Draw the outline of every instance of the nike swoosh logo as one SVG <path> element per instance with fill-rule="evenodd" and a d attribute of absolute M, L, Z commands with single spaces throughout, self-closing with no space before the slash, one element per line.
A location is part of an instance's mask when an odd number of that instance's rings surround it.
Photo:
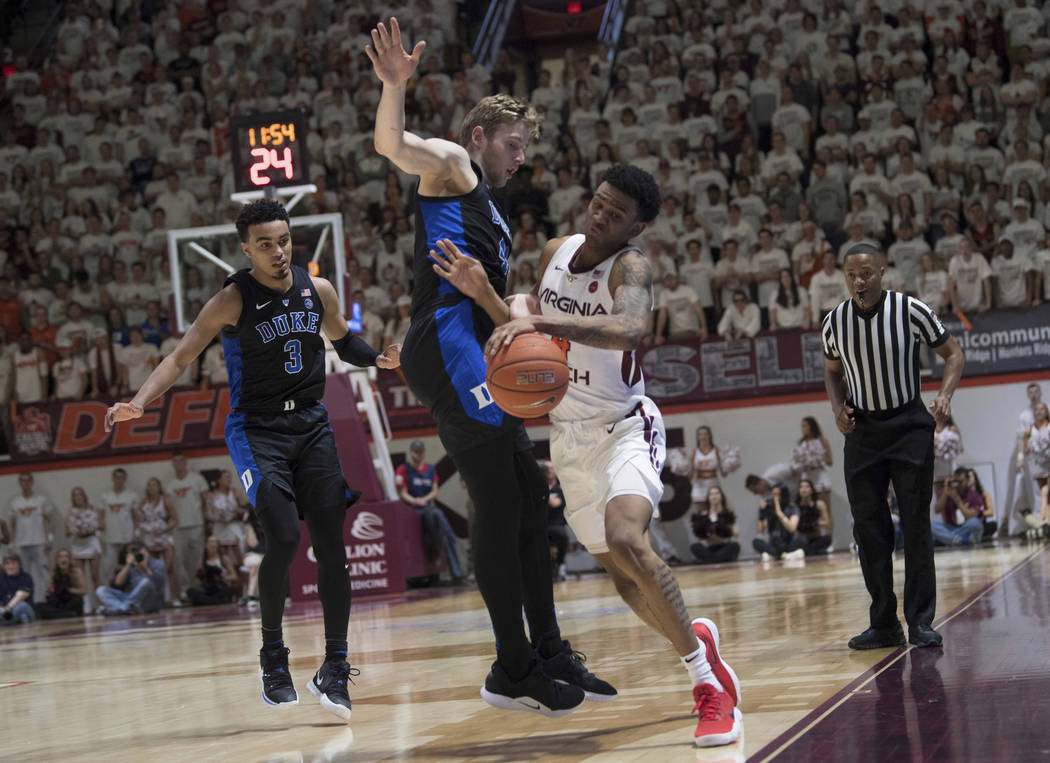
<path fill-rule="evenodd" d="M 556 265 L 555 264 L 554 269 L 559 271 L 563 271 L 566 269 L 562 267 Z"/>
<path fill-rule="evenodd" d="M 272 300 L 259 304 L 256 304 L 255 307 L 257 309 L 261 309 L 272 302 Z"/>
<path fill-rule="evenodd" d="M 535 710 L 539 710 L 541 706 L 538 702 L 534 705 L 524 701 L 518 698 L 517 702 L 528 708 Z"/>

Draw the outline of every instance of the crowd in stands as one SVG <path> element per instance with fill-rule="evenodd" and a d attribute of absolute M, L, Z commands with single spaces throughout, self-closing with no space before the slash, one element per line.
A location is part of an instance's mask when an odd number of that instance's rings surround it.
<path fill-rule="evenodd" d="M 641 238 L 656 269 L 653 341 L 707 336 L 746 337 L 766 329 L 815 328 L 824 312 L 847 295 L 837 266 L 850 243 L 874 239 L 886 249 L 888 286 L 917 294 L 937 310 L 971 312 L 1038 305 L 1050 291 L 1050 188 L 1050 99 L 1045 98 L 1050 62 L 1046 12 L 1026 1 L 946 0 L 866 2 L 781 0 L 740 4 L 635 0 L 616 49 L 573 50 L 534 69 L 501 50 L 491 70 L 477 64 L 464 44 L 452 0 L 415 0 L 401 9 L 374 2 L 302 2 L 295 0 L 87 0 L 66 4 L 53 48 L 41 62 L 15 57 L 0 108 L 0 402 L 121 395 L 135 388 L 174 344 L 168 308 L 171 279 L 165 233 L 171 228 L 229 223 L 235 214 L 229 144 L 229 115 L 297 106 L 309 114 L 310 178 L 319 188 L 298 212 L 341 212 L 346 222 L 350 272 L 367 340 L 376 346 L 399 340 L 407 331 L 414 238 L 410 180 L 372 150 L 372 126 L 380 89 L 364 50 L 373 23 L 397 11 L 407 43 L 424 38 L 429 43 L 406 98 L 406 127 L 423 136 L 453 137 L 461 117 L 480 97 L 498 90 L 526 96 L 543 114 L 543 135 L 507 189 L 506 204 L 514 232 L 509 289 L 532 289 L 541 248 L 550 237 L 582 229 L 589 195 L 612 162 L 631 162 L 654 173 L 664 194 L 663 212 Z M 221 285 L 222 270 L 186 257 L 181 275 L 189 316 Z M 181 380 L 187 384 L 226 382 L 220 343 Z M 218 255 L 241 267 L 233 239 Z"/>

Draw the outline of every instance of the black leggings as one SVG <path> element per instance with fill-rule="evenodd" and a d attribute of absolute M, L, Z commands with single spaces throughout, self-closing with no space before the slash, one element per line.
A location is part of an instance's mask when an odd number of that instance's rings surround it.
<path fill-rule="evenodd" d="M 474 551 L 476 581 L 489 613 L 496 637 L 497 659 L 513 679 L 523 676 L 531 666 L 533 645 L 549 655 L 555 643 L 560 648 L 560 634 L 554 610 L 551 564 L 547 530 L 547 484 L 532 452 L 515 450 L 515 438 L 511 434 L 452 456 L 476 508 L 472 542 Z M 532 643 L 526 638 L 521 615 L 524 606 Z"/>
<path fill-rule="evenodd" d="M 740 544 L 734 541 L 709 544 L 693 543 L 690 548 L 695 559 L 702 564 L 726 563 L 734 561 L 738 558 L 740 550 Z"/>
<path fill-rule="evenodd" d="M 295 502 L 268 479 L 259 486 L 256 497 L 256 511 L 265 536 L 266 549 L 259 567 L 259 600 L 264 644 L 282 639 L 282 621 L 285 602 L 289 589 L 289 572 L 300 538 L 299 514 Z M 351 591 L 347 570 L 343 531 L 346 509 L 342 507 L 304 512 L 317 563 L 318 593 L 322 605 L 327 649 L 342 642 L 344 652 L 350 611 Z"/>
<path fill-rule="evenodd" d="M 548 525 L 547 530 L 549 545 L 555 547 L 555 555 L 553 558 L 553 563 L 556 568 L 564 564 L 569 541 L 568 535 L 567 526 L 563 524 Z"/>

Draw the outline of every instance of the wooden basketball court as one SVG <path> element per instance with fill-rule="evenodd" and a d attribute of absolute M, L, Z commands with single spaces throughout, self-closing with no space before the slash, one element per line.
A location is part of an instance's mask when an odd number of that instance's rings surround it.
<path fill-rule="evenodd" d="M 347 725 L 325 711 L 303 689 L 323 650 L 320 608 L 315 604 L 290 606 L 284 627 L 301 704 L 284 710 L 268 707 L 259 699 L 257 612 L 227 606 L 121 619 L 90 618 L 0 629 L 0 709 L 4 730 L 1 757 L 11 760 L 317 761 L 322 760 L 518 761 L 857 760 L 1031 760 L 1050 749 L 1046 715 L 1050 686 L 1048 558 L 1041 545 L 1010 544 L 938 553 L 938 627 L 946 637 L 944 650 L 888 649 L 856 654 L 846 649 L 846 639 L 866 626 L 868 600 L 855 557 L 846 552 L 821 560 L 677 569 L 689 611 L 715 619 L 722 634 L 722 654 L 742 678 L 744 738 L 733 746 L 698 751 L 691 744 L 695 723 L 687 677 L 674 652 L 627 609 L 603 574 L 555 585 L 562 629 L 595 672 L 616 685 L 621 694 L 614 703 L 589 703 L 562 720 L 489 708 L 478 695 L 493 653 L 492 633 L 479 595 L 473 590 L 415 594 L 384 601 L 358 599 L 353 606 L 350 630 L 351 660 L 362 672 L 351 692 L 354 718 Z M 904 564 L 898 560 L 898 593 Z"/>

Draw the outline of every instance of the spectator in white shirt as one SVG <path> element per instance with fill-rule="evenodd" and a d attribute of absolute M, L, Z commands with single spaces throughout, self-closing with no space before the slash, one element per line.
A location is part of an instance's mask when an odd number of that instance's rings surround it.
<path fill-rule="evenodd" d="M 951 257 L 949 264 L 950 288 L 952 292 L 952 302 L 956 309 L 966 313 L 975 311 L 981 314 L 990 309 L 992 304 L 991 270 L 987 261 L 982 255 L 975 255 L 972 244 L 968 238 L 963 238 L 958 245 L 958 253 Z"/>
<path fill-rule="evenodd" d="M 790 269 L 786 268 L 779 271 L 777 285 L 777 294 L 770 304 L 769 310 L 770 330 L 791 328 L 809 329 L 811 325 L 811 312 L 808 291 L 797 282 Z"/>
<path fill-rule="evenodd" d="M 762 228 L 758 235 L 759 249 L 752 255 L 751 264 L 754 279 L 758 286 L 758 302 L 761 308 L 768 309 L 779 289 L 779 274 L 782 269 L 790 269 L 790 261 L 786 252 L 780 248 L 774 247 L 772 232 L 767 228 Z"/>
<path fill-rule="evenodd" d="M 1042 223 L 1029 217 L 1030 205 L 1025 199 L 1019 197 L 1014 200 L 1012 206 L 1015 219 L 1003 229 L 1002 235 L 1011 241 L 1014 247 L 1016 254 L 1026 259 L 1030 259 L 1043 241 L 1045 233 Z"/>
<path fill-rule="evenodd" d="M 122 382 L 122 388 L 134 390 L 139 388 L 155 367 L 159 359 L 157 347 L 150 343 L 144 342 L 141 329 L 133 325 L 128 331 L 130 340 L 129 345 L 118 349 L 118 362 L 121 368 Z"/>
<path fill-rule="evenodd" d="M 723 241 L 721 252 L 721 256 L 714 269 L 713 283 L 718 297 L 718 305 L 721 310 L 730 306 L 734 291 L 748 291 L 752 280 L 752 270 L 749 262 L 739 256 L 737 240 L 729 238 Z"/>
<path fill-rule="evenodd" d="M 65 341 L 57 345 L 59 356 L 52 365 L 51 374 L 54 381 L 54 391 L 51 399 L 66 400 L 82 400 L 87 385 L 88 369 L 80 355 L 74 355 L 72 343 Z"/>
<path fill-rule="evenodd" d="M 705 315 L 697 294 L 690 286 L 680 283 L 678 276 L 672 270 L 663 274 L 663 289 L 660 294 L 658 303 L 657 323 L 654 342 L 661 345 L 664 341 L 664 333 L 666 328 L 667 338 L 672 341 L 698 337 L 702 340 L 707 338 L 708 333 Z"/>
<path fill-rule="evenodd" d="M 167 173 L 165 190 L 158 195 L 154 202 L 154 206 L 165 210 L 167 227 L 174 229 L 189 227 L 191 223 L 191 215 L 196 205 L 196 200 L 192 193 L 181 188 L 178 175 L 174 171 Z"/>
<path fill-rule="evenodd" d="M 1026 258 L 1016 252 L 1011 241 L 1003 236 L 999 242 L 996 255 L 992 260 L 990 268 L 995 283 L 993 291 L 996 299 L 996 307 L 1002 309 L 1019 308 L 1027 306 L 1031 301 L 1031 283 L 1027 273 L 1031 268 Z"/>
<path fill-rule="evenodd" d="M 809 155 L 810 136 L 813 124 L 812 117 L 808 110 L 803 106 L 795 101 L 792 89 L 786 85 L 781 90 L 780 105 L 774 112 L 772 118 L 772 128 L 783 133 L 787 145 L 799 154 L 805 157 Z"/>
<path fill-rule="evenodd" d="M 759 332 L 761 321 L 761 314 L 758 305 L 749 302 L 746 292 L 742 290 L 735 290 L 732 295 L 732 304 L 726 308 L 718 325 L 718 334 L 724 337 L 727 341 L 731 341 L 754 337 Z"/>
<path fill-rule="evenodd" d="M 1032 259 L 1033 273 L 1032 305 L 1037 306 L 1044 301 L 1050 300 L 1050 231 L 1046 231 L 1042 245 L 1036 252 Z"/>
<path fill-rule="evenodd" d="M 826 250 L 823 255 L 823 268 L 811 277 L 809 290 L 812 324 L 817 325 L 827 313 L 836 307 L 843 301 L 849 298 L 849 294 L 843 274 L 836 267 L 836 254 L 830 250 Z"/>
<path fill-rule="evenodd" d="M 44 351 L 34 345 L 31 335 L 26 331 L 18 336 L 18 345 L 11 356 L 14 378 L 13 400 L 20 403 L 44 402 L 48 389 L 48 365 Z"/>

